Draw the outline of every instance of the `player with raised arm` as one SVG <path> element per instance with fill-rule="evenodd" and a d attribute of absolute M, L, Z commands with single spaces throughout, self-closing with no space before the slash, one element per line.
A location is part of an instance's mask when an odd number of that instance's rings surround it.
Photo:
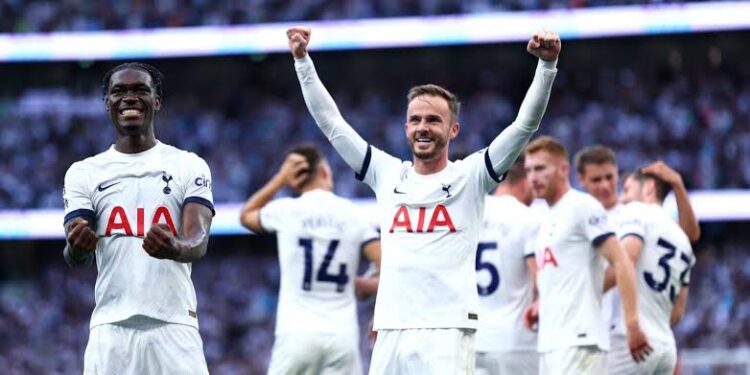
<path fill-rule="evenodd" d="M 359 349 L 359 332 L 354 291 L 354 283 L 361 252 L 378 267 L 380 260 L 380 244 L 378 232 L 363 218 L 361 211 L 352 202 L 334 195 L 331 169 L 316 147 L 307 143 L 292 147 L 278 173 L 264 186 L 250 197 L 243 208 L 240 218 L 242 225 L 258 233 L 268 232 L 277 234 L 281 279 L 274 343 L 269 374 L 360 374 L 362 370 Z M 286 185 L 299 193 L 300 197 L 271 200 L 277 192 Z"/>
<path fill-rule="evenodd" d="M 477 249 L 476 265 L 481 318 L 476 335 L 477 364 L 476 375 L 488 374 L 536 375 L 538 371 L 537 334 L 523 327 L 523 310 L 534 301 L 536 266 L 533 247 L 539 226 L 539 220 L 529 206 L 534 198 L 524 170 L 524 158 L 522 154 L 507 172 L 505 180 L 500 184 L 493 195 L 487 197 L 482 231 Z"/>
<path fill-rule="evenodd" d="M 621 331 L 622 321 L 616 321 L 611 338 L 612 349 L 608 357 L 609 371 L 613 374 L 673 374 L 676 364 L 676 345 L 673 333 L 670 327 L 680 321 L 684 313 L 687 301 L 690 271 L 695 261 L 689 239 L 682 229 L 661 206 L 670 189 L 666 180 L 638 171 L 629 175 L 625 180 L 621 201 L 626 204 L 623 209 L 629 219 L 621 223 L 623 234 L 622 244 L 635 263 L 638 283 L 638 294 L 640 321 L 654 349 L 653 353 L 643 362 L 635 362 L 628 354 Z M 605 280 L 605 288 L 614 284 L 614 275 L 610 270 Z"/>
<path fill-rule="evenodd" d="M 161 109 L 163 76 L 155 67 L 140 63 L 124 63 L 109 71 L 103 79 L 104 102 L 115 130 L 115 143 L 107 151 L 72 164 L 66 173 L 64 182 L 65 226 L 67 242 L 64 252 L 65 261 L 72 266 L 89 266 L 95 258 L 98 271 L 95 289 L 95 307 L 91 318 L 89 339 L 84 358 L 84 374 L 146 374 L 161 373 L 208 374 L 198 327 L 196 294 L 191 279 L 191 264 L 205 255 L 213 212 L 210 171 L 206 163 L 196 155 L 159 142 L 154 135 L 154 116 Z"/>
<path fill-rule="evenodd" d="M 458 122 L 459 102 L 448 90 L 432 84 L 414 87 L 409 92 L 404 130 L 413 155 L 412 161 L 402 161 L 370 145 L 343 119 L 335 103 L 319 79 L 307 50 L 311 32 L 307 27 L 292 27 L 287 32 L 289 47 L 295 59 L 295 67 L 307 107 L 320 128 L 357 177 L 373 189 L 377 197 L 383 254 L 375 314 L 375 328 L 378 334 L 370 369 L 371 374 L 417 373 L 439 373 L 462 374 L 473 373 L 475 365 L 474 333 L 479 318 L 475 266 L 476 250 L 486 194 L 497 184 L 538 127 L 546 107 L 554 78 L 561 42 L 556 34 L 548 32 L 537 33 L 528 41 L 527 50 L 539 60 L 534 78 L 519 111 L 518 118 L 484 149 L 454 163 L 448 160 L 449 142 L 458 135 L 460 127 Z"/>
<path fill-rule="evenodd" d="M 615 270 L 624 308 L 629 352 L 636 361 L 642 361 L 651 349 L 639 323 L 634 270 L 632 263 L 620 246 L 602 205 L 589 195 L 570 188 L 568 154 L 564 146 L 552 137 L 544 136 L 530 142 L 525 151 L 525 168 L 535 196 L 544 199 L 550 207 L 539 230 L 535 247 L 539 300 L 525 311 L 525 323 L 529 328 L 538 322 L 538 346 L 541 374 L 601 374 L 607 372 L 606 353 L 609 349 L 609 338 L 603 322 L 601 303 L 604 275 L 600 255 L 605 257 Z"/>

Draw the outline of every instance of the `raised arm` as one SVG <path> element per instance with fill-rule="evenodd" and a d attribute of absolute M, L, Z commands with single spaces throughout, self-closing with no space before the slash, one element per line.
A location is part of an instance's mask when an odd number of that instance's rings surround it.
<path fill-rule="evenodd" d="M 611 236 L 599 245 L 599 249 L 601 253 L 608 261 L 615 271 L 616 279 L 616 283 L 619 290 L 624 313 L 628 344 L 631 355 L 636 362 L 642 362 L 652 350 L 644 333 L 640 328 L 636 290 L 636 282 L 633 264 L 628 255 L 622 248 L 615 236 Z"/>
<path fill-rule="evenodd" d="M 354 171 L 359 172 L 362 168 L 367 153 L 368 143 L 344 120 L 333 99 L 319 79 L 313 63 L 307 52 L 307 47 L 310 40 L 311 30 L 305 27 L 293 27 L 287 30 L 288 44 L 291 52 L 295 59 L 295 68 L 307 108 L 321 130 L 344 160 Z"/>
<path fill-rule="evenodd" d="M 652 175 L 666 182 L 673 190 L 678 211 L 678 221 L 680 226 L 688 237 L 691 243 L 696 243 L 700 238 L 701 232 L 699 224 L 689 199 L 687 191 L 682 178 L 679 173 L 662 161 L 657 161 L 642 169 L 643 173 Z"/>
<path fill-rule="evenodd" d="M 310 168 L 304 156 L 299 154 L 291 153 L 287 157 L 278 172 L 260 189 L 249 198 L 245 204 L 240 214 L 240 221 L 243 226 L 257 233 L 262 233 L 264 230 L 260 221 L 260 210 L 270 202 L 277 192 L 285 186 L 296 186 L 308 176 L 306 170 Z"/>
<path fill-rule="evenodd" d="M 559 37 L 556 33 L 548 32 L 539 32 L 534 34 L 527 44 L 527 51 L 539 59 L 534 78 L 519 110 L 517 117 L 514 122 L 500 133 L 489 145 L 487 157 L 495 172 L 499 175 L 507 171 L 523 149 L 530 138 L 538 128 L 547 106 L 553 82 L 557 72 L 556 65 L 561 49 L 561 42 Z"/>

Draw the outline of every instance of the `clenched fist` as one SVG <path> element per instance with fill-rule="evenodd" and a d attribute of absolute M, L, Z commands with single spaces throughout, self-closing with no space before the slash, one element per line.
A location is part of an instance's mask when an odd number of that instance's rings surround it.
<path fill-rule="evenodd" d="M 181 255 L 181 250 L 177 241 L 168 224 L 154 224 L 147 233 L 142 244 L 143 249 L 151 256 L 158 259 L 175 259 Z"/>
<path fill-rule="evenodd" d="M 71 254 L 76 258 L 82 258 L 95 251 L 97 246 L 98 238 L 95 232 L 91 228 L 88 221 L 82 218 L 76 218 L 68 227 L 67 240 L 70 246 Z"/>
<path fill-rule="evenodd" d="M 297 26 L 288 29 L 286 33 L 288 40 L 288 45 L 291 52 L 295 58 L 304 58 L 307 54 L 307 47 L 310 41 L 311 29 L 307 27 Z"/>
<path fill-rule="evenodd" d="M 558 58 L 561 50 L 561 41 L 559 36 L 557 33 L 545 31 L 541 31 L 533 34 L 527 45 L 527 51 L 531 54 L 545 61 L 553 61 Z"/>

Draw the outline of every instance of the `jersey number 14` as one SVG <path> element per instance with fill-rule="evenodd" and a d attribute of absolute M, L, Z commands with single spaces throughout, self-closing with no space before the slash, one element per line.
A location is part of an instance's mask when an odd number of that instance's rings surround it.
<path fill-rule="evenodd" d="M 329 245 L 326 253 L 316 275 L 316 280 L 322 282 L 330 282 L 336 284 L 336 291 L 342 294 L 349 280 L 347 273 L 347 265 L 344 263 L 339 264 L 339 272 L 336 274 L 330 274 L 329 269 L 332 260 L 339 244 L 339 240 L 332 240 Z M 312 239 L 306 238 L 299 238 L 299 244 L 304 251 L 304 273 L 302 289 L 308 291 L 312 290 L 313 272 L 313 243 Z"/>

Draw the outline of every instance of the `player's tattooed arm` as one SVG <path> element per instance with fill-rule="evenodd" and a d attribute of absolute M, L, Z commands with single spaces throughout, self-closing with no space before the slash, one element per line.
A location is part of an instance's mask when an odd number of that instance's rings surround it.
<path fill-rule="evenodd" d="M 182 227 L 183 235 L 175 236 L 167 224 L 158 224 L 151 227 L 144 239 L 142 247 L 151 256 L 158 259 L 170 259 L 178 262 L 187 263 L 195 262 L 204 256 L 207 250 L 208 239 L 213 215 L 211 209 L 202 204 L 193 202 L 185 204 L 182 215 Z"/>
<path fill-rule="evenodd" d="M 264 232 L 260 219 L 260 210 L 267 205 L 279 190 L 286 186 L 296 189 L 309 175 L 309 164 L 304 156 L 299 154 L 291 153 L 287 157 L 278 172 L 260 189 L 249 198 L 245 204 L 240 214 L 240 221 L 243 226 L 257 233 Z"/>
<path fill-rule="evenodd" d="M 673 191 L 678 211 L 678 223 L 693 244 L 700 239 L 701 233 L 700 227 L 692 206 L 690 202 L 686 187 L 680 174 L 664 162 L 659 160 L 642 169 L 643 174 L 652 175 L 668 184 Z"/>
<path fill-rule="evenodd" d="M 87 220 L 79 217 L 70 220 L 64 225 L 66 234 L 66 245 L 63 252 L 66 263 L 72 267 L 81 267 L 90 265 L 94 258 L 93 254 L 96 249 L 98 238 L 92 227 Z"/>

